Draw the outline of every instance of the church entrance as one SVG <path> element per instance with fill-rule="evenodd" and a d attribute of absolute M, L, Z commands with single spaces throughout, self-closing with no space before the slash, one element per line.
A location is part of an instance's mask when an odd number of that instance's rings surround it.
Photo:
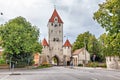
<path fill-rule="evenodd" d="M 59 65 L 59 60 L 57 56 L 54 56 L 52 59 L 52 65 L 57 66 Z"/>

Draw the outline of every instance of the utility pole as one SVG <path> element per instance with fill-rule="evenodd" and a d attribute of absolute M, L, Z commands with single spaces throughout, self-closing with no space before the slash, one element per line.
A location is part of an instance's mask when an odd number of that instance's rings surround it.
<path fill-rule="evenodd" d="M 86 37 L 84 37 L 84 54 L 85 56 L 84 65 L 85 67 L 86 61 Z"/>

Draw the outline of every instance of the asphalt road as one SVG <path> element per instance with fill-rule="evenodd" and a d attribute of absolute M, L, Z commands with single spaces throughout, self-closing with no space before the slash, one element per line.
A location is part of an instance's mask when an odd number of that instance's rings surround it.
<path fill-rule="evenodd" d="M 25 70 L 16 70 L 12 71 L 4 70 L 6 71 L 2 70 L 2 72 L 0 69 L 0 80 L 120 80 L 120 71 L 114 70 L 99 69 L 89 68 L 71 68 L 73 69 L 66 67 L 68 68 L 62 67 L 50 67 L 52 68 L 41 69 Z"/>

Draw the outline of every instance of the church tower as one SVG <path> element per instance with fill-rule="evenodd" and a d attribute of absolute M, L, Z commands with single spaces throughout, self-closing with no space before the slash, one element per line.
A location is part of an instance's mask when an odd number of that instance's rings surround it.
<path fill-rule="evenodd" d="M 58 14 L 56 9 L 55 8 L 51 17 L 48 22 L 48 26 L 47 24 L 48 28 L 48 39 L 49 49 L 49 53 L 51 58 L 56 57 L 58 61 L 59 64 L 57 65 L 60 65 L 62 61 L 63 55 L 63 22 L 59 15 L 60 14 Z"/>
<path fill-rule="evenodd" d="M 54 65 L 69 65 L 70 61 L 71 53 L 71 47 L 72 47 L 68 39 L 66 41 L 63 46 L 63 22 L 58 13 L 56 9 L 54 9 L 53 13 L 48 22 L 48 26 L 47 24 L 48 30 L 48 39 L 47 41 L 44 37 L 42 44 L 43 47 L 41 57 L 41 63 L 46 63 Z"/>

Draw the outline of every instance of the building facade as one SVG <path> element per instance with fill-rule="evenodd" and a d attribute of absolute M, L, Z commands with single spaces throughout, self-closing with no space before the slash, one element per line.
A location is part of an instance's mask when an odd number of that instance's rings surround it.
<path fill-rule="evenodd" d="M 88 63 L 90 60 L 90 53 L 84 48 L 79 49 L 76 50 L 72 53 L 73 57 L 73 64 L 74 66 L 78 66 L 79 64 L 83 64 L 83 65 Z"/>
<path fill-rule="evenodd" d="M 42 52 L 41 57 L 42 63 L 47 63 L 57 65 L 68 65 L 70 61 L 71 53 L 71 45 L 68 39 L 66 40 L 64 44 L 63 43 L 63 22 L 59 15 L 60 14 L 58 14 L 56 9 L 54 9 L 53 13 L 50 19 L 49 19 L 47 27 L 48 27 L 48 40 L 47 40 L 44 38 L 42 42 L 43 49 Z"/>

